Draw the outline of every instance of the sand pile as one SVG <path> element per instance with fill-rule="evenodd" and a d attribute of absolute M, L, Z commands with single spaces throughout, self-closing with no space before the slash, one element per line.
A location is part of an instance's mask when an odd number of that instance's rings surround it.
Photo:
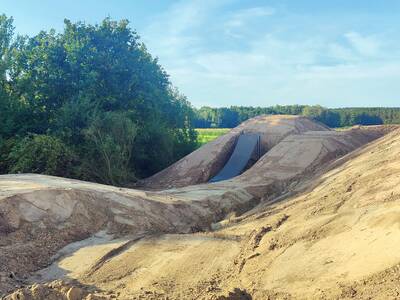
<path fill-rule="evenodd" d="M 361 127 L 339 132 L 333 131 L 304 118 L 273 116 L 249 121 L 253 128 L 269 133 L 270 148 L 254 166 L 236 178 L 212 184 L 200 184 L 158 191 L 125 189 L 53 177 L 28 174 L 0 176 L 0 296 L 21 287 L 12 296 L 23 293 L 27 299 L 44 299 L 34 293 L 37 282 L 43 292 L 65 298 L 70 287 L 78 287 L 83 297 L 100 297 L 124 299 L 258 299 L 361 297 L 383 293 L 387 299 L 396 294 L 396 281 L 400 259 L 396 246 L 400 244 L 398 213 L 400 170 L 400 132 L 395 131 L 365 147 L 361 146 L 394 129 L 383 126 L 369 128 Z M 198 157 L 192 162 L 189 155 L 186 160 L 195 167 Z M 168 180 L 157 174 L 160 181 L 164 183 Z"/>
<path fill-rule="evenodd" d="M 308 118 L 296 116 L 278 116 L 260 116 L 246 121 L 226 134 L 207 144 L 160 172 L 144 180 L 138 184 L 139 188 L 162 189 L 174 187 L 179 187 L 207 182 L 211 178 L 222 168 L 229 158 L 233 150 L 236 141 L 241 132 L 248 133 L 257 133 L 261 135 L 262 152 L 265 153 L 287 136 L 293 134 L 300 134 L 309 131 L 328 131 L 330 129 L 323 125 L 312 121 Z"/>

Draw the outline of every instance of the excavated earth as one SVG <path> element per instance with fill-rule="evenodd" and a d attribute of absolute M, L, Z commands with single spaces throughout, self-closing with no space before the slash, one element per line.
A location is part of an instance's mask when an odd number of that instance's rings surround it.
<path fill-rule="evenodd" d="M 287 116 L 262 116 L 250 120 L 184 158 L 165 170 L 139 183 L 140 189 L 127 189 L 61 178 L 30 174 L 0 175 L 0 297 L 8 299 L 280 299 L 400 299 L 400 138 L 400 129 L 395 126 L 356 127 L 341 131 L 335 131 L 303 117 Z M 263 156 L 241 175 L 229 180 L 211 184 L 207 182 L 227 161 L 240 132 L 256 132 L 260 134 Z"/>

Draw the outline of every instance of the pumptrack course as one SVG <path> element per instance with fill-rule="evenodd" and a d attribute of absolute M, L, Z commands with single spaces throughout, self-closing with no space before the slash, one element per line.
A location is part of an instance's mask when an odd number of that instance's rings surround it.
<path fill-rule="evenodd" d="M 31 174 L 0 175 L 0 295 L 5 299 L 271 299 L 398 299 L 400 274 L 400 217 L 400 129 L 396 126 L 362 126 L 336 131 L 303 116 L 259 116 L 247 121 L 215 140 L 205 145 L 159 173 L 138 183 L 133 190 L 56 177 Z"/>

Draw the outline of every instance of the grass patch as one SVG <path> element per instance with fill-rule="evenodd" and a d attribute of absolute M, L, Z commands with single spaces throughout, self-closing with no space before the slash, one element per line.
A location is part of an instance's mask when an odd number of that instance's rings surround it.
<path fill-rule="evenodd" d="M 199 128 L 195 129 L 198 134 L 197 142 L 199 147 L 215 139 L 231 130 L 230 128 Z"/>

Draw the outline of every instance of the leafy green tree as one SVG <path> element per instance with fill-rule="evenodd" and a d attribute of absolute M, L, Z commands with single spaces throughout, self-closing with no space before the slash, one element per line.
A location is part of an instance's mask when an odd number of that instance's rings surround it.
<path fill-rule="evenodd" d="M 130 28 L 127 20 L 115 21 L 107 18 L 99 24 L 93 25 L 65 20 L 64 32 L 56 33 L 53 29 L 47 32 L 43 31 L 32 37 L 12 37 L 12 21 L 4 16 L 0 19 L 1 41 L 2 53 L 10 54 L 6 71 L 1 67 L 0 118 L 2 124 L 10 124 L 0 128 L 0 140 L 7 140 L 15 137 L 23 139 L 32 135 L 48 135 L 58 139 L 76 154 L 78 160 L 75 167 L 78 178 L 113 184 L 121 184 L 140 176 L 148 176 L 193 150 L 196 144 L 196 134 L 193 128 L 194 111 L 187 99 L 173 88 L 165 71 L 149 53 L 135 31 Z M 103 167 L 98 166 L 92 170 L 87 166 L 95 166 L 88 152 L 101 158 L 100 163 L 104 163 Z M 5 54 L 2 54 L 1 66 L 4 66 Z M 3 147 L 3 151 L 10 151 L 10 147 Z"/>
<path fill-rule="evenodd" d="M 9 129 L 11 121 L 9 117 L 11 112 L 11 108 L 10 89 L 8 79 L 8 74 L 10 67 L 11 60 L 10 59 L 10 54 L 12 39 L 14 28 L 12 24 L 13 20 L 8 18 L 4 15 L 0 15 L 0 125 L 0 143 L 1 143 L 6 133 Z"/>
<path fill-rule="evenodd" d="M 103 114 L 95 117 L 89 128 L 85 130 L 85 135 L 88 143 L 87 148 L 87 157 L 83 166 L 85 175 L 90 179 L 95 178 L 99 181 L 110 184 L 117 185 L 125 184 L 135 179 L 134 169 L 130 166 L 135 138 L 137 133 L 137 128 L 127 114 L 112 112 L 107 112 Z"/>
<path fill-rule="evenodd" d="M 323 107 L 319 105 L 314 105 L 316 106 L 307 106 L 303 109 L 302 113 L 303 115 L 311 118 L 318 119 L 323 113 L 325 109 Z"/>
<path fill-rule="evenodd" d="M 28 172 L 62 176 L 70 176 L 73 169 L 74 160 L 74 156 L 71 150 L 60 140 L 58 138 L 46 135 L 35 135 L 31 136 L 28 136 L 15 143 L 10 152 L 7 158 L 10 173 L 28 173 Z"/>
<path fill-rule="evenodd" d="M 358 115 L 357 115 L 355 119 L 355 123 L 357 124 L 364 125 L 376 125 L 383 124 L 383 123 L 382 119 L 378 116 L 374 115 L 370 115 L 366 113 L 362 113 Z"/>

